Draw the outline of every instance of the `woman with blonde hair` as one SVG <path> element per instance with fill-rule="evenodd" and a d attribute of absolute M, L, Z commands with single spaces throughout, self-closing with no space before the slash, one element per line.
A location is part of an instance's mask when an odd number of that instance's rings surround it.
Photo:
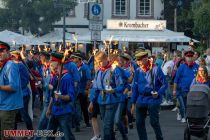
<path fill-rule="evenodd" d="M 196 76 L 192 82 L 191 86 L 195 84 L 207 84 L 205 85 L 210 86 L 210 80 L 207 69 L 205 65 L 201 65 L 199 68 Z"/>

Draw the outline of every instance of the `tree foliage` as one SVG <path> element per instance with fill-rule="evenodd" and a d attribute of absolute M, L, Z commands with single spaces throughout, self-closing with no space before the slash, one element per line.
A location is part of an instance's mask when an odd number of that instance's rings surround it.
<path fill-rule="evenodd" d="M 210 18 L 210 1 L 202 1 L 201 5 L 199 6 L 197 6 L 197 8 L 193 10 L 194 16 L 194 32 L 200 36 L 202 37 L 200 38 L 208 39 L 210 35 L 210 20 L 209 22 Z"/>
<path fill-rule="evenodd" d="M 177 27 L 178 31 L 183 32 L 188 36 L 196 39 L 201 40 L 201 43 L 205 43 L 207 44 L 207 40 L 209 40 L 209 46 L 210 44 L 210 21 L 209 23 L 210 15 L 210 0 L 164 0 L 165 9 L 164 12 L 164 16 L 168 23 L 167 26 L 168 28 L 173 30 L 174 22 L 174 9 L 177 8 Z M 178 1 L 182 1 L 181 2 L 179 6 Z M 203 44 L 202 44 L 202 46 L 206 46 Z"/>
<path fill-rule="evenodd" d="M 163 14 L 165 20 L 167 20 L 167 29 L 173 30 L 174 28 L 174 9 L 172 5 L 171 5 L 169 0 L 165 0 L 163 1 L 164 3 L 164 10 L 162 14 Z"/>
<path fill-rule="evenodd" d="M 9 29 L 15 31 L 16 31 L 21 27 L 22 27 L 24 31 L 29 31 L 34 34 L 38 34 L 41 35 L 47 33 L 53 29 L 53 23 L 60 20 L 63 14 L 63 12 L 62 8 L 55 8 L 55 6 L 53 2 L 53 0 L 2 0 L 5 6 L 5 8 L 4 9 L 0 9 L 0 25 L 1 29 Z M 69 1 L 73 8 L 76 4 L 76 3 Z"/>

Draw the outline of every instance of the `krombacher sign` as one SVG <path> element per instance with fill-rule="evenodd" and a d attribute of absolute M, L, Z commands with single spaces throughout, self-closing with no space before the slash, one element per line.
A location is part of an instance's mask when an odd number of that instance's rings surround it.
<path fill-rule="evenodd" d="M 166 20 L 107 20 L 107 29 L 125 30 L 162 30 L 166 29 Z"/>

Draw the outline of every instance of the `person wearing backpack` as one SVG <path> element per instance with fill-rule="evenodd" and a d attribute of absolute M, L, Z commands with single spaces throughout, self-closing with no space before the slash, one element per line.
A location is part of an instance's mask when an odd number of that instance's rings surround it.
<path fill-rule="evenodd" d="M 155 133 L 156 137 L 157 140 L 163 140 L 163 137 L 159 121 L 159 117 L 160 105 L 162 101 L 162 96 L 165 92 L 166 89 L 168 85 L 165 76 L 162 71 L 160 67 L 154 65 L 152 61 L 148 59 L 148 53 L 144 51 L 140 52 L 135 55 L 136 57 L 137 63 L 139 67 L 135 72 L 132 91 L 133 91 L 133 93 L 131 99 L 133 104 L 132 105 L 132 111 L 133 113 L 136 105 L 136 123 L 139 140 L 146 140 L 148 139 L 146 130 L 145 125 L 145 120 L 147 116 L 147 111 L 149 112 L 150 122 L 151 125 Z"/>

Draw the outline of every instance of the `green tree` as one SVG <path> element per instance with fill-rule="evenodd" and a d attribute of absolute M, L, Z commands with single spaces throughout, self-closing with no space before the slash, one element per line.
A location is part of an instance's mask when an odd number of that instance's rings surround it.
<path fill-rule="evenodd" d="M 178 24 L 177 22 L 177 24 L 179 33 L 180 32 L 184 32 L 186 36 L 188 36 L 192 38 L 194 37 L 193 34 L 193 32 L 192 32 L 194 24 L 193 19 L 193 14 L 191 10 L 192 8 L 191 3 L 194 1 L 192 0 L 182 0 L 182 4 L 178 10 L 177 19 Z"/>
<path fill-rule="evenodd" d="M 164 18 L 167 22 L 167 29 L 173 30 L 174 28 L 174 8 L 172 4 L 171 4 L 169 0 L 165 0 L 163 1 L 164 3 L 164 10 L 162 14 L 163 14 Z"/>
<path fill-rule="evenodd" d="M 53 23 L 60 20 L 63 14 L 62 12 L 63 12 L 62 8 L 55 8 L 53 1 L 54 0 L 1 0 L 5 3 L 5 7 L 4 9 L 0 9 L 0 23 L 4 23 L 0 25 L 2 30 L 3 29 L 8 29 L 16 31 L 17 31 L 21 26 L 24 31 L 29 31 L 34 34 L 38 34 L 41 35 L 47 33 L 52 30 L 53 30 Z M 71 7 L 75 7 L 76 3 L 71 0 L 61 0 L 63 1 L 67 1 L 69 2 L 67 3 L 71 5 Z"/>
<path fill-rule="evenodd" d="M 193 30 L 196 35 L 199 36 L 200 36 L 201 43 L 208 45 L 209 48 L 210 46 L 210 21 L 209 23 L 210 15 L 210 0 L 204 0 L 199 3 L 201 4 L 196 3 L 196 5 L 194 2 L 194 7 L 192 11 L 193 11 L 194 17 L 194 26 Z"/>

